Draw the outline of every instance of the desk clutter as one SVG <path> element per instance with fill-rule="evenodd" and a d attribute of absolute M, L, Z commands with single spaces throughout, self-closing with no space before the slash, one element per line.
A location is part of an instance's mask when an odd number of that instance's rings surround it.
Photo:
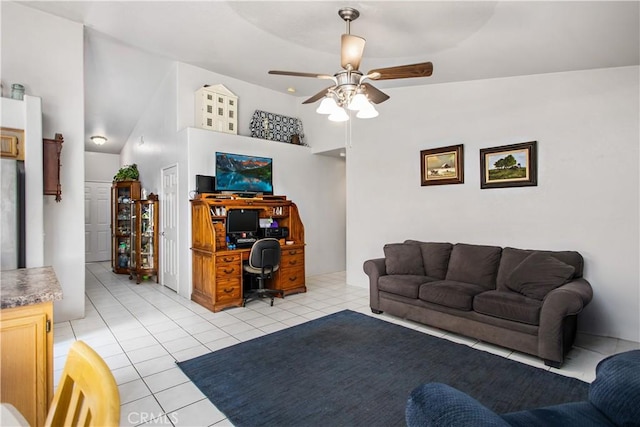
<path fill-rule="evenodd" d="M 245 198 L 227 195 L 201 194 L 191 200 L 192 218 L 192 245 L 193 285 L 192 300 L 212 311 L 216 312 L 229 307 L 242 307 L 245 299 L 243 287 L 243 266 L 248 262 L 251 249 L 258 241 L 269 239 L 278 241 L 281 249 L 280 267 L 264 281 L 263 288 L 279 291 L 270 293 L 283 296 L 306 291 L 305 280 L 304 250 L 305 246 L 304 233 L 304 226 L 300 218 L 297 206 L 285 196 L 262 196 Z"/>

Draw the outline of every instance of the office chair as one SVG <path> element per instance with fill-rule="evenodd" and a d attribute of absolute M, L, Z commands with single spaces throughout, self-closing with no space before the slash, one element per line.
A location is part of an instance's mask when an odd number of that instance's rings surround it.
<path fill-rule="evenodd" d="M 102 358 L 90 347 L 82 341 L 77 341 L 72 344 L 68 354 L 59 384 L 56 390 L 44 426 L 75 426 L 118 427 L 120 418 L 120 400 L 118 388 L 112 373 Z"/>
<path fill-rule="evenodd" d="M 280 264 L 281 254 L 281 250 L 279 240 L 272 238 L 265 238 L 255 242 L 251 249 L 248 262 L 243 267 L 244 271 L 258 280 L 258 288 L 246 290 L 243 302 L 244 307 L 248 301 L 259 298 L 268 297 L 271 299 L 271 306 L 273 306 L 274 300 L 274 296 L 278 295 L 284 298 L 284 290 L 267 289 L 265 286 L 265 280 L 273 277 L 273 273 L 278 270 Z"/>

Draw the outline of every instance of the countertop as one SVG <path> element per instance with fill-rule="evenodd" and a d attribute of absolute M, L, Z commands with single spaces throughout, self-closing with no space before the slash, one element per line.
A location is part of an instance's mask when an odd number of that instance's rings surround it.
<path fill-rule="evenodd" d="M 62 289 L 55 274 L 53 267 L 47 266 L 45 267 L 30 268 L 2 271 L 0 273 L 0 298 L 1 302 L 0 309 L 26 306 L 51 301 L 62 300 Z"/>

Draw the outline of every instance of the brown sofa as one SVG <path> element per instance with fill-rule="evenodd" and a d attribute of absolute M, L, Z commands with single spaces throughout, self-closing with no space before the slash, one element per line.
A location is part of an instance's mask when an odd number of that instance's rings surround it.
<path fill-rule="evenodd" d="M 541 251 L 481 245 L 426 242 L 408 240 L 403 243 L 387 244 L 384 248 L 385 257 L 364 261 L 364 270 L 370 281 L 370 307 L 375 314 L 383 312 L 539 357 L 549 366 L 561 367 L 566 353 L 572 348 L 577 328 L 577 316 L 592 299 L 592 287 L 583 277 L 583 257 L 576 251 Z"/>

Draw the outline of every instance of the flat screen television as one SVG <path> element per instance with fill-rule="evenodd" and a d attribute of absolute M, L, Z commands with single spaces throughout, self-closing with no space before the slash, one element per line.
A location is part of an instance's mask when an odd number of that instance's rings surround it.
<path fill-rule="evenodd" d="M 272 171 L 272 159 L 270 158 L 220 152 L 216 152 L 216 179 L 215 183 L 217 191 L 240 193 L 261 193 L 269 195 L 273 194 Z"/>
<path fill-rule="evenodd" d="M 259 210 L 241 209 L 232 209 L 227 212 L 227 219 L 226 223 L 227 229 L 227 233 L 232 235 L 243 234 L 256 235 L 259 229 Z"/>

